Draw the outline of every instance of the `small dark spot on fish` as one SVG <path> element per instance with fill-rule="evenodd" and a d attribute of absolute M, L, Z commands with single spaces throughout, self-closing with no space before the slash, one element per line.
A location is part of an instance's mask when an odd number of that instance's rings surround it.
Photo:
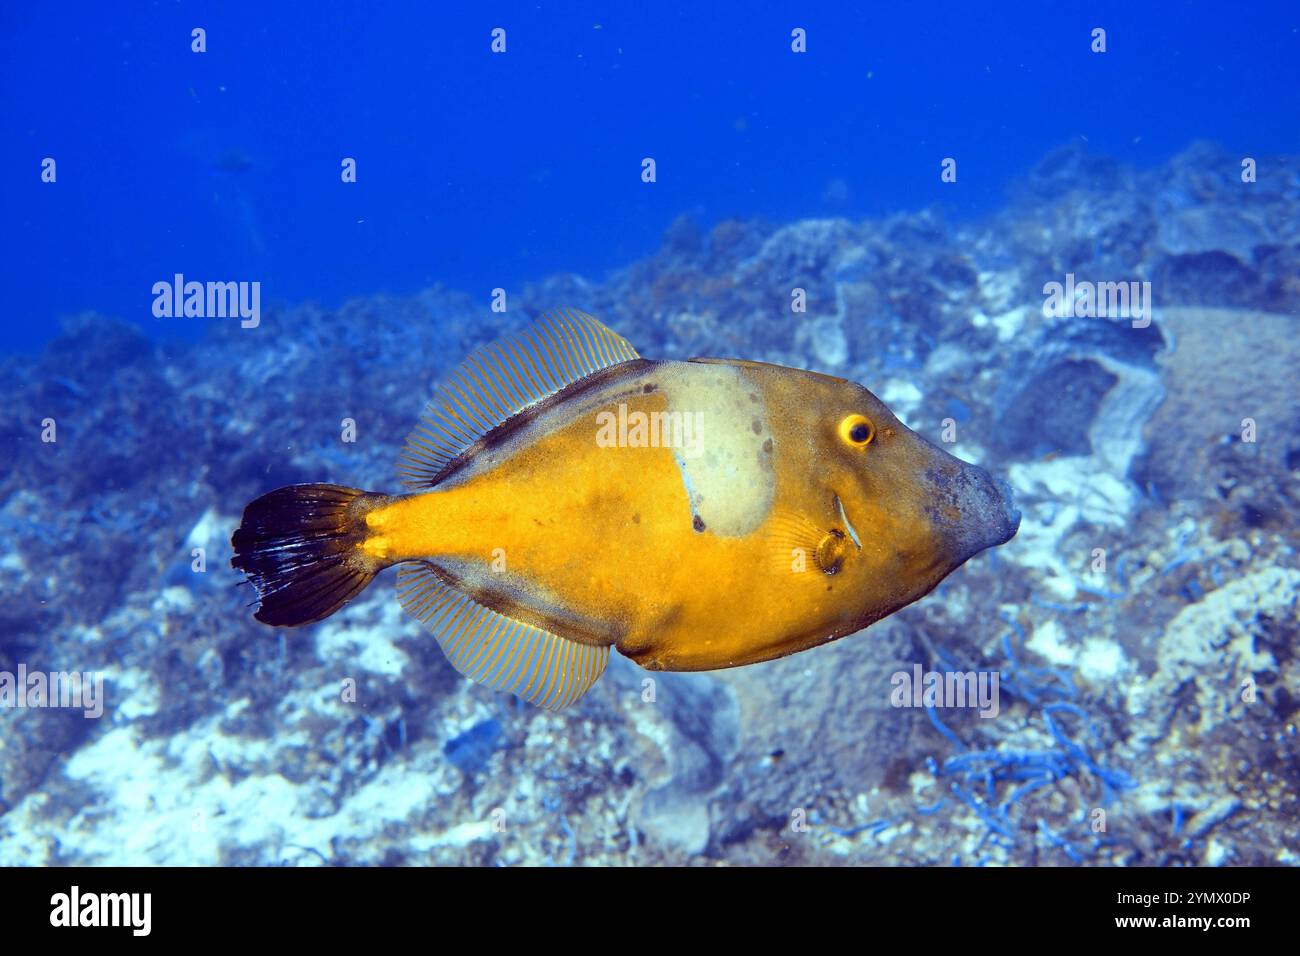
<path fill-rule="evenodd" d="M 751 422 L 751 427 L 753 431 L 756 435 L 762 433 L 762 426 L 760 421 L 756 418 Z"/>
<path fill-rule="evenodd" d="M 640 524 L 641 518 L 640 513 L 635 513 L 631 519 L 634 524 Z"/>
<path fill-rule="evenodd" d="M 764 442 L 762 446 L 763 451 L 769 454 L 773 451 L 773 443 L 771 438 L 767 438 Z"/>
<path fill-rule="evenodd" d="M 759 398 L 756 393 L 748 393 L 748 396 L 750 401 L 754 403 L 759 403 Z"/>
<path fill-rule="evenodd" d="M 644 385 L 643 390 L 644 393 L 650 393 L 655 391 L 657 386 L 652 383 L 648 383 Z"/>
<path fill-rule="evenodd" d="M 701 517 L 698 514 L 693 517 L 693 527 L 696 532 L 703 532 L 706 527 L 705 523 Z"/>

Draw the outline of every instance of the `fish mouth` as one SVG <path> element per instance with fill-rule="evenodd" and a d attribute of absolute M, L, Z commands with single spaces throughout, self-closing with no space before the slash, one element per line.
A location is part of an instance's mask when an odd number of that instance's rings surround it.
<path fill-rule="evenodd" d="M 999 544 L 1004 543 L 1014 537 L 1018 531 L 1021 522 L 1022 512 L 1016 503 L 1014 490 L 1007 480 L 1003 478 L 993 478 L 994 486 L 1000 494 L 1003 506 L 1004 530 L 1005 536 Z"/>
<path fill-rule="evenodd" d="M 996 478 L 979 466 L 952 459 L 947 467 L 934 469 L 928 474 L 934 503 L 930 513 L 939 532 L 948 543 L 955 566 L 984 550 L 1001 545 L 1012 539 L 1018 531 L 1021 519 L 1020 509 L 1016 505 L 1012 488 L 1004 479 Z"/>
<path fill-rule="evenodd" d="M 847 533 L 859 551 L 863 550 L 859 536 L 848 515 L 842 500 L 837 493 L 833 493 L 835 502 L 839 515 Z"/>
<path fill-rule="evenodd" d="M 1006 480 L 994 477 L 984 470 L 971 466 L 969 485 L 963 496 L 964 519 L 961 523 L 958 536 L 965 559 L 988 548 L 999 546 L 1011 540 L 1018 531 L 1022 515 L 1014 500 L 1014 492 Z"/>

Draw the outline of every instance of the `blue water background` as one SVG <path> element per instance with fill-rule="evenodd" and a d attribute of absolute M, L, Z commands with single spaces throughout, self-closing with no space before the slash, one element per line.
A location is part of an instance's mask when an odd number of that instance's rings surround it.
<path fill-rule="evenodd" d="M 1056 146 L 1086 140 L 1090 150 L 1143 166 L 1159 163 L 1197 139 L 1211 139 L 1244 156 L 1295 152 L 1300 124 L 1300 5 L 1293 3 L 611 4 L 171 3 L 4 5 L 0 12 L 0 206 L 5 212 L 3 351 L 34 351 L 57 332 L 59 316 L 89 309 L 140 323 L 159 336 L 200 336 L 207 320 L 155 320 L 150 288 L 178 272 L 197 280 L 260 280 L 264 305 L 315 300 L 330 308 L 358 294 L 414 292 L 438 282 L 481 296 L 562 270 L 594 276 L 653 252 L 672 219 L 687 212 L 706 225 L 727 218 L 869 217 L 933 204 L 952 220 L 996 209 L 1015 180 Z M 958 184 L 941 184 L 938 164 L 949 155 L 959 161 Z M 1089 32 L 1098 25 L 1108 30 L 1108 53 L 1091 54 Z M 791 28 L 808 30 L 808 54 L 790 53 Z M 359 183 L 340 183 L 341 158 L 357 159 Z M 507 29 L 508 53 L 489 53 L 490 30 Z M 41 159 L 58 160 L 58 184 L 40 182 Z M 208 53 L 190 52 L 190 29 L 207 29 Z M 658 183 L 641 183 L 641 159 L 658 163 Z"/>

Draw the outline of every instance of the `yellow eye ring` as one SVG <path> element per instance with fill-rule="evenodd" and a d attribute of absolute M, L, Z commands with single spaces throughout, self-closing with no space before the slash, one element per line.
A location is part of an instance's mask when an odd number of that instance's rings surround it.
<path fill-rule="evenodd" d="M 839 424 L 839 435 L 845 443 L 855 447 L 865 447 L 875 438 L 875 426 L 869 419 L 860 414 L 853 414 L 846 416 Z"/>

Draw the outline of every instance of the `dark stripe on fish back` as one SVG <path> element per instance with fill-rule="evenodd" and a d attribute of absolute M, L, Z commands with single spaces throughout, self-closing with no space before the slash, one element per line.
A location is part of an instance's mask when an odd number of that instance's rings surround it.
<path fill-rule="evenodd" d="M 569 401 L 574 400 L 611 382 L 622 376 L 635 376 L 660 362 L 639 358 L 603 369 L 568 385 L 492 428 L 449 462 L 428 481 L 429 488 L 446 481 L 484 452 L 498 448 L 510 441 L 517 432 L 544 414 Z"/>

